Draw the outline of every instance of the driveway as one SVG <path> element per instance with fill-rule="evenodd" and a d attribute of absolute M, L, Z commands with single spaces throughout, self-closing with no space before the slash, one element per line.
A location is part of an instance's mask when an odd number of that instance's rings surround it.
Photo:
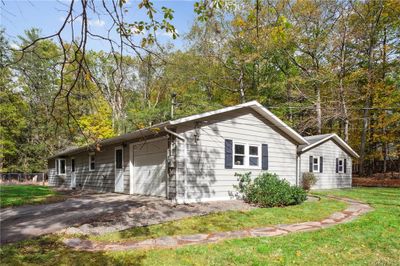
<path fill-rule="evenodd" d="M 195 215 L 201 215 L 212 212 L 228 210 L 248 209 L 252 207 L 240 201 L 231 201 L 191 204 L 192 205 L 176 205 L 169 201 L 161 198 L 144 196 L 124 195 L 112 193 L 105 193 L 103 194 L 83 195 L 75 198 L 71 198 L 63 202 L 41 205 L 34 205 L 9 208 L 0 210 L 0 225 L 1 229 L 0 242 L 1 244 L 19 241 L 33 237 L 56 232 L 90 234 L 98 234 L 126 229 L 133 226 L 140 226 L 158 223 L 182 218 Z"/>

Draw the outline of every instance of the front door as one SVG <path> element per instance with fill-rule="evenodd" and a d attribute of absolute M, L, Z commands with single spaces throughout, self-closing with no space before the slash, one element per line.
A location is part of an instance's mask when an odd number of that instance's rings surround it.
<path fill-rule="evenodd" d="M 71 180 L 70 187 L 72 188 L 76 188 L 76 180 L 75 165 L 75 160 L 73 157 L 71 160 Z"/>
<path fill-rule="evenodd" d="M 123 149 L 122 147 L 119 147 L 115 148 L 115 192 L 119 192 L 120 193 L 124 192 L 124 182 L 123 159 Z"/>

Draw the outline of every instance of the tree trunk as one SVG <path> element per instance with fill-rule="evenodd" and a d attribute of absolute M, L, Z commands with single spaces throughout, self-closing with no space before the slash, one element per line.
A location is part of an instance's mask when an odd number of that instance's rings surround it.
<path fill-rule="evenodd" d="M 240 99 L 241 103 L 245 103 L 246 100 L 245 99 L 244 81 L 244 76 L 243 69 L 240 70 L 239 83 L 239 87 Z"/>
<path fill-rule="evenodd" d="M 348 142 L 349 138 L 349 119 L 346 101 L 344 83 L 344 78 L 346 74 L 346 69 L 345 65 L 346 59 L 346 48 L 347 28 L 345 24 L 344 26 L 344 31 L 342 36 L 340 54 L 340 62 L 339 83 L 339 95 L 340 99 L 341 113 L 343 128 L 343 133 L 345 142 Z"/>
<path fill-rule="evenodd" d="M 317 87 L 315 89 L 316 96 L 316 100 L 315 105 L 317 116 L 317 126 L 318 134 L 321 134 L 322 132 L 322 118 L 321 101 L 320 89 L 321 88 Z"/>

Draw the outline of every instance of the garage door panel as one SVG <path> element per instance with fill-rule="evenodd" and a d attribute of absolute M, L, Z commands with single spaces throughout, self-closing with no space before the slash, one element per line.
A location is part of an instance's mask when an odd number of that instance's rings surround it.
<path fill-rule="evenodd" d="M 145 144 L 134 145 L 133 154 L 134 161 L 133 168 L 133 189 L 134 193 L 138 194 L 162 196 L 166 197 L 166 168 L 167 146 L 167 140 L 162 140 Z"/>

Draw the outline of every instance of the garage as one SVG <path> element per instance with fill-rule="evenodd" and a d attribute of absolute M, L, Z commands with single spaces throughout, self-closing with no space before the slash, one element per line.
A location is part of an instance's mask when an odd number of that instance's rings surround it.
<path fill-rule="evenodd" d="M 166 197 L 167 189 L 166 181 L 167 177 L 166 167 L 167 161 L 167 149 L 168 143 L 166 138 L 161 139 L 131 144 L 131 149 L 130 147 L 132 161 L 131 180 L 132 180 L 131 191 L 132 194 L 137 194 L 157 196 Z"/>

